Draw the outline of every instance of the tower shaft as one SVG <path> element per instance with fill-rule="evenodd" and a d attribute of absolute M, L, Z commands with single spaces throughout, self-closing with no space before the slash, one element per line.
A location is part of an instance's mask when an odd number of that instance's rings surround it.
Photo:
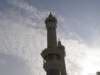
<path fill-rule="evenodd" d="M 47 71 L 47 75 L 60 75 L 59 70 L 55 69 L 54 69 Z"/>
<path fill-rule="evenodd" d="M 56 33 L 56 29 L 48 29 L 47 32 L 47 47 L 49 48 L 53 48 L 57 47 L 57 40 Z"/>

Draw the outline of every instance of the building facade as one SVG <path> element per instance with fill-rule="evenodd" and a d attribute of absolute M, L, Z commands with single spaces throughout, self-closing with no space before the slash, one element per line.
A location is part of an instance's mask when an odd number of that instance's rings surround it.
<path fill-rule="evenodd" d="M 42 51 L 41 55 L 43 58 L 43 67 L 46 72 L 46 75 L 67 75 L 66 71 L 66 67 L 64 58 L 65 58 L 65 48 L 61 43 L 61 41 L 57 41 L 56 29 L 57 27 L 57 19 L 50 13 L 48 17 L 47 17 L 45 21 L 47 32 L 47 48 L 46 48 Z"/>

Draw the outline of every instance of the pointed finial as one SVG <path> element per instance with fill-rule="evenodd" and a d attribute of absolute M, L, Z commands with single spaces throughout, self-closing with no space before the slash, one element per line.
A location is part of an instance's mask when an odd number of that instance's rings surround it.
<path fill-rule="evenodd" d="M 59 47 L 63 46 L 61 45 L 61 41 L 59 39 L 58 43 L 58 47 Z"/>
<path fill-rule="evenodd" d="M 57 23 L 57 20 L 55 16 L 53 16 L 51 12 L 50 12 L 49 16 L 46 18 L 45 23 L 51 22 L 56 23 Z"/>
<path fill-rule="evenodd" d="M 49 15 L 52 15 L 51 10 Z"/>
<path fill-rule="evenodd" d="M 50 12 L 48 17 L 53 17 L 52 13 Z"/>
<path fill-rule="evenodd" d="M 65 49 L 63 45 L 62 46 L 60 39 L 58 42 L 58 47 L 64 49 Z"/>

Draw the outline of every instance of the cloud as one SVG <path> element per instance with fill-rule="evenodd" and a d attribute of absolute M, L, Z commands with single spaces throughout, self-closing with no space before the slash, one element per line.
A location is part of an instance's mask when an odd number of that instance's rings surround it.
<path fill-rule="evenodd" d="M 5 75 L 29 75 L 27 74 L 31 75 L 31 73 L 29 69 L 30 69 L 25 62 L 26 61 L 18 57 L 10 55 L 2 54 L 0 54 L 0 74 Z"/>
<path fill-rule="evenodd" d="M 42 23 L 43 17 L 46 12 L 41 12 L 41 16 L 39 11 L 35 8 L 32 7 L 32 11 L 31 9 L 30 11 L 31 7 L 32 6 L 25 4 L 26 7 L 22 7 L 21 8 L 20 3 L 19 1 L 19 5 L 17 5 L 13 3 L 9 3 L 10 5 L 14 5 L 13 6 L 12 8 L 8 7 L 5 13 L 5 10 L 4 12 L 0 12 L 0 17 L 1 15 L 0 22 L 0 36 L 1 34 L 0 41 L 0 53 L 8 54 L 17 56 L 24 59 L 29 64 L 27 65 L 31 68 L 31 72 L 35 73 L 36 75 L 40 75 L 42 68 L 40 57 L 40 52 L 41 52 L 43 48 L 41 48 L 41 44 L 44 45 L 43 40 L 45 39 L 44 36 L 45 32 L 41 25 L 41 24 L 43 25 Z M 21 13 L 26 12 L 23 14 Z M 36 64 L 33 63 L 35 62 Z M 38 73 L 37 71 L 38 68 Z M 27 6 L 27 10 L 26 8 Z M 42 39 L 41 37 L 42 35 Z M 37 64 L 39 65 L 36 65 Z"/>
<path fill-rule="evenodd" d="M 0 50 L 1 50 L 0 52 L 2 53 L 14 55 L 19 56 L 24 59 L 27 60 L 28 64 L 30 67 L 33 73 L 34 74 L 38 75 L 42 74 L 41 75 L 45 73 L 43 69 L 42 68 L 43 64 L 42 66 L 42 60 L 40 54 L 43 48 L 44 49 L 46 46 L 46 34 L 44 30 L 44 27 L 45 25 L 44 24 L 43 21 L 44 23 L 44 18 L 46 17 L 48 13 L 47 11 L 43 12 L 44 11 L 39 11 L 38 9 L 34 7 L 29 5 L 26 3 L 22 1 L 22 2 L 15 0 L 9 3 L 9 1 L 7 2 L 11 5 L 13 5 L 13 7 L 12 8 L 8 8 L 7 12 L 1 13 L 1 17 L 0 32 L 1 37 L 0 38 L 1 45 Z M 70 56 L 67 55 L 69 59 L 73 63 L 74 60 L 78 57 L 76 53 L 78 52 L 72 50 L 72 52 L 69 52 Z M 70 70 L 74 72 L 74 71 L 77 66 L 76 62 L 73 69 L 71 68 Z M 77 43 L 72 42 L 74 41 L 69 41 L 70 45 L 75 45 L 73 44 L 77 45 Z M 60 16 L 60 18 L 59 19 L 63 21 Z M 76 57 L 74 58 L 71 57 L 75 56 L 76 56 Z M 75 53 L 76 55 L 74 55 L 74 51 Z M 66 39 L 61 38 L 64 40 Z M 68 49 L 66 52 L 69 51 Z M 75 48 L 77 49 L 76 46 Z M 66 42 L 68 42 L 67 40 Z M 40 25 L 43 25 L 43 26 Z M 80 55 L 80 52 L 79 53 Z M 69 70 L 69 67 L 68 68 Z"/>
<path fill-rule="evenodd" d="M 11 57 L 15 56 L 24 59 L 28 66 L 31 70 L 32 74 L 39 75 L 44 75 L 45 73 L 42 67 L 43 66 L 42 59 L 40 55 L 41 51 L 45 48 L 46 48 L 46 31 L 45 27 L 44 20 L 48 15 L 48 11 L 46 10 L 40 10 L 33 6 L 28 4 L 28 3 L 23 0 L 14 0 L 10 1 L 8 0 L 7 3 L 8 3 L 7 8 L 8 9 L 4 11 L 0 11 L 0 53 L 3 54 L 11 55 Z M 96 56 L 96 52 L 94 55 L 92 52 L 89 51 L 93 49 L 88 46 L 83 40 L 76 32 L 66 31 L 67 29 L 71 29 L 69 28 L 66 29 L 65 21 L 66 21 L 64 17 L 63 17 L 58 14 L 57 13 L 58 25 L 58 38 L 61 39 L 62 42 L 66 48 L 66 59 L 65 57 L 66 63 L 66 67 L 69 74 L 69 75 L 82 74 L 83 70 L 84 71 L 89 69 L 86 70 L 86 66 L 89 64 L 93 65 L 98 62 L 98 58 L 96 62 L 94 62 L 96 57 L 98 57 L 99 55 Z M 71 19 L 73 23 L 72 23 L 73 24 L 67 23 L 71 25 L 76 24 L 80 25 L 80 22 L 76 20 L 73 22 L 73 20 Z M 93 54 L 95 59 L 91 60 L 92 57 Z M 1 61 L 0 64 L 5 63 L 5 61 Z M 61 31 L 60 29 L 61 27 Z M 1 58 L 0 60 L 2 60 Z M 29 75 L 31 75 L 30 73 Z M 19 62 L 19 59 L 18 60 Z M 94 63 L 91 63 L 92 62 Z"/>

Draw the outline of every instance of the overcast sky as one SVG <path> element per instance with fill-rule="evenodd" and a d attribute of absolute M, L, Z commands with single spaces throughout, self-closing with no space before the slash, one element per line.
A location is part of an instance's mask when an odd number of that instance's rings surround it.
<path fill-rule="evenodd" d="M 42 67 L 43 66 L 42 59 L 40 54 L 43 49 L 46 48 L 46 31 L 44 21 L 45 19 L 48 15 L 50 11 L 55 15 L 58 21 L 57 36 L 57 38 L 61 40 L 66 49 L 66 59 L 65 57 L 67 73 L 70 75 L 91 75 L 89 74 L 95 75 L 96 71 L 100 71 L 100 46 L 99 48 L 100 42 L 100 15 L 100 0 L 0 0 L 0 75 L 45 75 L 45 72 Z"/>

